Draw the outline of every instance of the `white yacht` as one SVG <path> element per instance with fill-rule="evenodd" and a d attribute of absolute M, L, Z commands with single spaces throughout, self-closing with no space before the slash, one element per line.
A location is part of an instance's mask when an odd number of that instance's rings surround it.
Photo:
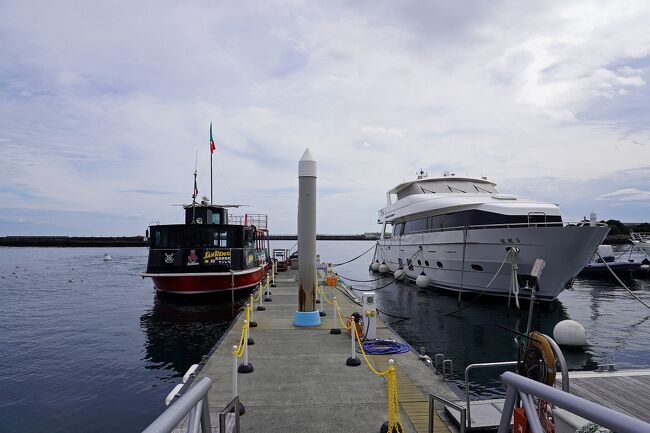
<path fill-rule="evenodd" d="M 554 300 L 561 291 L 570 286 L 574 278 L 587 264 L 609 230 L 606 225 L 596 223 L 594 215 L 590 225 L 575 225 L 563 223 L 559 206 L 514 195 L 497 193 L 496 184 L 485 178 L 462 177 L 451 174 L 430 178 L 421 170 L 416 180 L 401 183 L 387 193 L 387 206 L 379 211 L 378 221 L 383 227 L 374 260 L 386 265 L 382 269 L 392 271 L 396 276 L 403 271 L 409 280 L 417 281 L 419 286 L 430 286 L 465 293 L 484 293 L 488 295 L 530 297 L 530 290 L 522 290 L 526 287 L 538 287 L 534 298 L 546 301 Z M 532 266 L 537 258 L 545 260 L 545 267 L 539 280 L 531 277 Z"/>

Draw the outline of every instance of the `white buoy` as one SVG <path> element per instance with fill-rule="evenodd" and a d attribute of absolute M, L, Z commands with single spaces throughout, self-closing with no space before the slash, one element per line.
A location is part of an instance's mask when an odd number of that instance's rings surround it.
<path fill-rule="evenodd" d="M 112 260 L 111 255 L 110 257 L 109 253 L 105 253 L 104 257 L 103 258 L 104 261 L 108 261 Z"/>
<path fill-rule="evenodd" d="M 378 268 L 378 271 L 383 274 L 387 273 L 389 270 L 389 269 L 388 265 L 384 262 L 382 262 Z"/>
<path fill-rule="evenodd" d="M 371 265 L 371 270 L 375 272 L 377 272 L 379 270 L 380 264 L 378 260 L 375 260 Z"/>
<path fill-rule="evenodd" d="M 406 275 L 406 274 L 404 270 L 405 269 L 399 268 L 398 269 L 394 271 L 394 276 L 395 280 L 399 281 L 403 281 L 405 279 Z"/>
<path fill-rule="evenodd" d="M 557 344 L 563 346 L 586 346 L 586 330 L 579 322 L 572 320 L 564 320 L 558 323 L 557 323 L 553 330 L 553 337 Z"/>
<path fill-rule="evenodd" d="M 420 288 L 425 288 L 429 286 L 430 278 L 425 274 L 423 270 L 418 276 L 416 279 L 416 286 Z"/>

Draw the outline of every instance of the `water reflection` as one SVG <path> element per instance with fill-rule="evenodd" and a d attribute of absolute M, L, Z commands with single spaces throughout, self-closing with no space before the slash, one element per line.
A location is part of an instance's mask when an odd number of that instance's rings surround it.
<path fill-rule="evenodd" d="M 438 353 L 453 361 L 455 382 L 463 388 L 464 384 L 464 370 L 467 364 L 516 360 L 517 356 L 514 340 L 515 334 L 502 327 L 525 332 L 528 318 L 528 304 L 524 304 L 519 312 L 513 302 L 509 309 L 505 299 L 488 298 L 480 299 L 456 314 L 446 315 L 458 310 L 457 295 L 435 290 L 422 290 L 411 284 L 396 283 L 382 290 L 378 299 L 380 309 L 397 316 L 409 316 L 410 320 L 400 321 L 384 316 L 384 320 L 391 322 L 396 331 L 418 350 L 424 348 L 431 357 Z M 555 324 L 570 317 L 564 304 L 560 300 L 547 304 L 536 304 L 531 328 L 551 336 Z M 502 394 L 499 380 L 499 370 L 484 369 L 472 371 L 473 387 L 480 395 L 494 397 Z M 566 356 L 569 368 L 573 370 L 595 369 L 596 365 L 590 351 L 580 350 L 575 352 L 567 351 Z M 377 287 L 382 286 L 381 281 L 377 281 Z M 467 300 L 460 305 L 468 305 Z"/>
<path fill-rule="evenodd" d="M 191 365 L 200 361 L 203 355 L 207 354 L 223 334 L 244 303 L 245 299 L 236 299 L 234 305 L 231 301 L 230 295 L 225 296 L 195 297 L 178 297 L 161 294 L 156 294 L 153 304 L 150 310 L 143 314 L 140 319 L 140 325 L 147 337 L 144 344 L 145 358 L 148 362 L 147 369 L 164 369 L 176 371 L 176 376 L 182 376 Z"/>

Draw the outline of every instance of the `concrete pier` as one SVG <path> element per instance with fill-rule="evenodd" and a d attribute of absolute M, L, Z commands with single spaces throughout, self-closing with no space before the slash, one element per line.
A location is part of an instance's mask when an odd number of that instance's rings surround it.
<path fill-rule="evenodd" d="M 350 337 L 345 331 L 339 335 L 330 335 L 329 329 L 340 326 L 330 304 L 325 304 L 326 316 L 319 327 L 295 328 L 292 323 L 297 306 L 295 271 L 286 271 L 276 276 L 277 287 L 273 288 L 272 302 L 265 303 L 266 311 L 255 312 L 255 319 L 258 325 L 254 330 L 255 345 L 249 347 L 249 361 L 254 367 L 254 373 L 238 375 L 238 390 L 240 399 L 247 409 L 241 420 L 241 432 L 337 432 L 376 433 L 387 419 L 386 381 L 370 371 L 363 360 L 360 367 L 348 367 L 345 363 L 350 354 Z M 395 359 L 402 422 L 406 432 L 428 432 L 428 393 L 432 392 L 452 400 L 457 400 L 450 387 L 419 360 L 413 351 L 403 354 L 382 356 L 368 355 L 376 369 L 382 370 L 387 367 L 389 358 Z M 211 413 L 219 412 L 232 398 L 232 347 L 238 342 L 244 319 L 243 313 L 214 350 L 196 378 L 209 377 L 215 382 L 209 395 Z M 341 290 L 325 286 L 325 293 L 331 299 L 335 295 L 345 317 L 360 309 Z M 382 322 L 378 321 L 377 338 L 390 338 L 400 341 L 404 341 Z M 438 418 L 436 432 L 454 431 L 442 426 L 442 421 Z"/>

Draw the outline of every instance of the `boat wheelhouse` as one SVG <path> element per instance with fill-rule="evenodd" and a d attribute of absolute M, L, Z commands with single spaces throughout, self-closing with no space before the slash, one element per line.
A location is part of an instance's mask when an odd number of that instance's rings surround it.
<path fill-rule="evenodd" d="M 229 208 L 239 207 L 235 205 L 212 205 L 205 200 L 198 204 L 185 205 L 185 224 L 157 225 L 150 226 L 148 230 L 149 244 L 149 257 L 146 271 L 142 276 L 151 278 L 157 291 L 181 294 L 198 294 L 251 288 L 260 283 L 268 268 L 268 246 L 267 215 L 259 215 L 229 216 Z"/>
<path fill-rule="evenodd" d="M 374 259 L 386 264 L 389 271 L 403 270 L 407 278 L 414 281 L 420 278 L 420 284 L 459 292 L 476 293 L 503 296 L 518 295 L 520 287 L 537 287 L 535 298 L 548 301 L 556 298 L 561 291 L 570 286 L 575 276 L 588 263 L 597 247 L 607 234 L 608 228 L 602 224 L 583 226 L 564 223 L 558 205 L 509 194 L 498 193 L 496 184 L 484 178 L 462 177 L 451 174 L 430 178 L 421 170 L 416 180 L 401 183 L 387 193 L 387 206 L 379 211 L 378 222 L 383 228 Z M 535 259 L 543 259 L 547 265 L 539 282 L 531 273 Z M 519 296 L 531 296 L 529 290 Z"/>

